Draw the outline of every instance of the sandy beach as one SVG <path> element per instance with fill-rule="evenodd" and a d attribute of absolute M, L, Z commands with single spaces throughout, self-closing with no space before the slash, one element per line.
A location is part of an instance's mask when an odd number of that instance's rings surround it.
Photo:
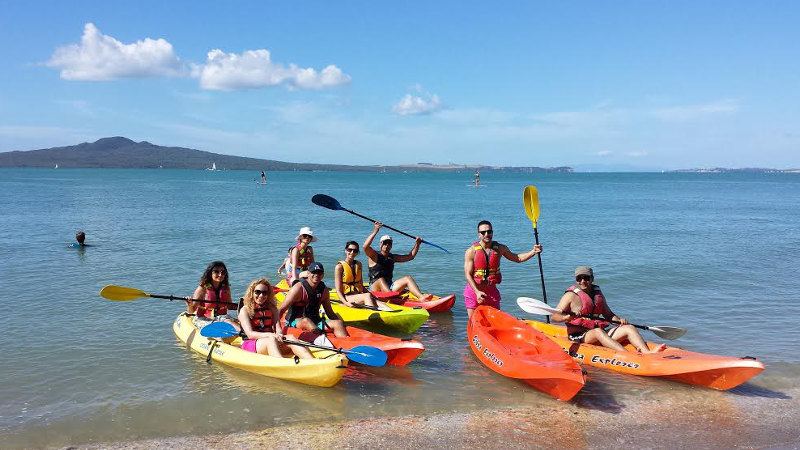
<path fill-rule="evenodd" d="M 568 448 L 800 448 L 800 389 L 771 378 L 769 388 L 754 384 L 728 393 L 676 385 L 669 391 L 643 392 L 640 397 L 618 404 L 601 393 L 584 395 L 574 403 L 553 402 L 547 407 L 519 409 L 511 408 L 420 416 L 408 416 L 347 422 L 307 424 L 269 428 L 259 431 L 96 444 L 76 448 L 97 449 L 249 448 L 321 449 L 338 448 Z"/>

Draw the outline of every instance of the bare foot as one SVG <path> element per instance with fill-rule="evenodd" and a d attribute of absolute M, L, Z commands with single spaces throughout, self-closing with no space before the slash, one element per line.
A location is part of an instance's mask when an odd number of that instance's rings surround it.
<path fill-rule="evenodd" d="M 640 353 L 643 353 L 650 354 L 662 352 L 667 349 L 667 345 L 662 343 L 655 348 L 653 349 L 649 349 L 646 351 Z"/>

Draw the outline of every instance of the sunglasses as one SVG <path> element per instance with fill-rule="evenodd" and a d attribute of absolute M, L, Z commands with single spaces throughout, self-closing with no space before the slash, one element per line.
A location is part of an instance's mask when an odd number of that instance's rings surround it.
<path fill-rule="evenodd" d="M 307 234 L 303 234 L 299 236 L 304 239 L 307 238 L 312 238 L 312 236 Z"/>
<path fill-rule="evenodd" d="M 587 275 L 579 275 L 575 278 L 577 282 L 584 281 L 590 281 L 591 279 L 591 277 Z"/>
<path fill-rule="evenodd" d="M 350 253 L 355 252 L 353 253 L 357 253 L 360 251 L 356 248 L 346 248 L 346 252 Z"/>
<path fill-rule="evenodd" d="M 223 275 L 227 273 L 226 270 L 222 269 L 214 269 L 213 268 L 212 273 L 217 274 Z"/>
<path fill-rule="evenodd" d="M 492 234 L 493 234 L 493 230 L 491 229 L 487 230 L 479 230 L 478 232 L 483 235 Z"/>
<path fill-rule="evenodd" d="M 392 241 L 388 240 L 381 242 L 381 245 L 391 246 L 392 245 Z"/>
<path fill-rule="evenodd" d="M 254 296 L 258 297 L 259 296 L 263 295 L 265 296 L 269 296 L 270 291 L 268 290 L 263 290 L 255 289 L 254 292 Z"/>

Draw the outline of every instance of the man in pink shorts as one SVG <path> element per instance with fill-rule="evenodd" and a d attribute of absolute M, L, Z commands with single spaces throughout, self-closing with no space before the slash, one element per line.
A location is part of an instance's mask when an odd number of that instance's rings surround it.
<path fill-rule="evenodd" d="M 473 311 L 481 304 L 500 309 L 500 294 L 496 285 L 502 281 L 500 266 L 501 256 L 513 262 L 520 263 L 527 261 L 542 250 L 541 245 L 536 244 L 530 252 L 518 254 L 513 253 L 504 245 L 494 241 L 492 225 L 487 219 L 478 223 L 478 234 L 479 240 L 466 250 L 464 262 L 464 272 L 467 283 L 464 290 L 465 305 L 470 318 Z"/>

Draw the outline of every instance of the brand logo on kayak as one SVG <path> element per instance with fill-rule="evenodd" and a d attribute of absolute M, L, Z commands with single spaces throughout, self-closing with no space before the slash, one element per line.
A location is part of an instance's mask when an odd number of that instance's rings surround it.
<path fill-rule="evenodd" d="M 504 362 L 498 358 L 495 354 L 488 349 L 489 348 L 484 349 L 477 335 L 472 338 L 473 345 L 480 351 L 482 350 L 482 354 L 485 358 L 494 363 L 499 367 L 503 366 Z"/>
<path fill-rule="evenodd" d="M 616 358 L 603 358 L 598 355 L 594 355 L 591 359 L 591 363 L 615 366 L 628 367 L 634 369 L 639 368 L 640 364 L 623 361 Z"/>

